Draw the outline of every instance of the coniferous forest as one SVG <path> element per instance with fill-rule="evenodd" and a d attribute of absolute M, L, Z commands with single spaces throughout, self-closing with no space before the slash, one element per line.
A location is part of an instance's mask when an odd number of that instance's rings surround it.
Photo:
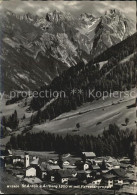
<path fill-rule="evenodd" d="M 130 131 L 127 129 L 126 131 L 120 130 L 118 126 L 114 124 L 110 124 L 108 130 L 104 130 L 102 135 L 99 135 L 96 137 L 88 135 L 78 136 L 80 135 L 68 135 L 68 133 L 65 137 L 61 137 L 63 136 L 44 132 L 44 131 L 39 133 L 33 134 L 32 133 L 20 134 L 17 136 L 12 136 L 9 143 L 8 143 L 12 148 L 17 149 L 36 151 L 55 151 L 58 153 L 65 153 L 69 152 L 75 154 L 79 154 L 83 151 L 91 151 L 95 152 L 97 156 L 104 156 L 111 155 L 109 156 L 119 157 L 126 156 L 130 158 L 133 163 L 134 163 L 134 157 L 135 159 L 134 152 L 135 148 L 134 141 L 134 132 Z"/>
<path fill-rule="evenodd" d="M 2 116 L 1 119 L 1 132 L 0 136 L 1 138 L 5 137 L 9 135 L 9 130 L 8 132 L 7 128 L 9 129 L 10 127 L 10 131 L 14 131 L 17 130 L 19 122 L 18 115 L 17 116 L 17 111 L 15 110 L 13 114 L 7 117 L 8 116 Z"/>

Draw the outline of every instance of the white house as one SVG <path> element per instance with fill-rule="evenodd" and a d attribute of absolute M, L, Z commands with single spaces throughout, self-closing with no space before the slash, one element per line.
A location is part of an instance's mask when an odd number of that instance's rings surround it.
<path fill-rule="evenodd" d="M 107 186 L 107 188 L 112 188 L 114 184 L 114 182 L 115 176 L 112 174 L 105 174 L 103 175 L 102 184 L 105 186 Z"/>
<path fill-rule="evenodd" d="M 55 176 L 52 175 L 51 177 L 51 181 L 54 182 L 55 180 Z"/>
<path fill-rule="evenodd" d="M 36 177 L 36 169 L 33 167 L 30 166 L 26 168 L 26 172 L 25 176 L 28 177 Z"/>
<path fill-rule="evenodd" d="M 10 157 L 12 158 L 12 163 L 15 164 L 18 162 L 21 162 L 21 157 L 19 156 L 14 156 Z"/>
<path fill-rule="evenodd" d="M 118 178 L 115 180 L 115 184 L 123 185 L 123 181 L 124 182 L 122 178 Z"/>
<path fill-rule="evenodd" d="M 66 161 L 63 162 L 63 166 L 67 166 L 70 165 L 70 162 L 66 160 Z"/>
<path fill-rule="evenodd" d="M 96 179 L 92 181 L 92 184 L 96 186 L 100 185 L 101 181 L 101 179 Z"/>
<path fill-rule="evenodd" d="M 68 177 L 64 178 L 61 178 L 61 183 L 64 184 L 68 184 Z"/>
<path fill-rule="evenodd" d="M 56 165 L 58 164 L 58 160 L 56 159 L 50 159 L 49 158 L 48 163 Z"/>
<path fill-rule="evenodd" d="M 74 170 L 59 170 L 58 173 L 58 178 L 60 183 L 64 184 L 68 184 L 69 177 L 70 178 L 76 178 L 77 174 L 78 173 Z"/>
<path fill-rule="evenodd" d="M 111 180 L 109 179 L 107 184 L 108 188 L 112 188 L 113 186 L 113 180 Z"/>
<path fill-rule="evenodd" d="M 84 163 L 83 168 L 84 170 L 88 170 L 89 168 L 89 163 Z"/>

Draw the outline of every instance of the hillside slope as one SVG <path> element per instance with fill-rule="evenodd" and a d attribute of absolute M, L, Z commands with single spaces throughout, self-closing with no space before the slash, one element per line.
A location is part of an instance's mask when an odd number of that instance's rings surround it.
<path fill-rule="evenodd" d="M 75 110 L 85 102 L 89 102 L 99 98 L 97 92 L 99 91 L 102 95 L 104 91 L 112 92 L 117 91 L 122 91 L 129 90 L 136 86 L 137 76 L 137 72 L 136 59 L 137 55 L 136 50 L 136 33 L 134 35 L 122 42 L 103 53 L 101 57 L 96 58 L 95 61 L 91 61 L 86 65 L 81 63 L 74 67 L 72 67 L 66 71 L 60 76 L 55 78 L 48 87 L 46 86 L 41 87 L 38 92 L 44 91 L 49 91 L 53 92 L 56 91 L 60 92 L 61 91 L 65 92 L 65 96 L 56 98 L 52 96 L 43 98 L 39 97 L 37 98 L 33 97 L 30 107 L 33 110 L 39 110 L 41 107 L 40 120 L 45 120 L 50 119 L 50 120 L 56 117 L 65 112 L 68 112 L 72 110 Z M 36 118 L 35 116 L 33 122 L 37 124 L 39 116 Z M 106 60 L 106 55 L 108 57 Z"/>
<path fill-rule="evenodd" d="M 124 130 L 129 129 L 131 130 L 136 128 L 135 120 L 136 121 L 135 107 L 128 108 L 127 106 L 133 105 L 136 99 L 132 98 L 125 98 L 121 97 L 123 98 L 116 98 L 118 99 L 112 98 L 106 98 L 104 102 L 101 98 L 98 102 L 96 99 L 93 103 L 87 103 L 80 107 L 75 111 L 71 111 L 67 113 L 65 113 L 54 119 L 48 122 L 39 125 L 39 124 L 34 125 L 33 129 L 29 131 L 32 133 L 36 133 L 44 131 L 47 132 L 64 135 L 68 134 L 75 135 L 85 135 L 83 134 L 93 135 L 98 136 L 96 135 L 102 134 L 103 131 L 108 129 L 110 123 L 111 124 L 117 124 L 120 128 Z M 125 118 L 129 118 L 129 122 L 128 125 L 125 124 Z M 77 123 L 81 124 L 80 125 L 79 132 L 76 126 Z"/>

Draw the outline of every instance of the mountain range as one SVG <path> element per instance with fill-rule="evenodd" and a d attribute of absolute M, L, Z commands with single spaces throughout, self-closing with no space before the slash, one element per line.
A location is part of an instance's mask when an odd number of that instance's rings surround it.
<path fill-rule="evenodd" d="M 108 48 L 120 42 L 130 36 L 135 32 L 135 27 L 133 21 L 124 16 L 121 12 L 115 9 L 106 11 L 102 16 L 96 17 L 90 13 L 83 13 L 80 17 L 76 18 L 69 13 L 64 13 L 57 10 L 49 13 L 46 13 L 44 17 L 40 17 L 29 13 L 23 15 L 19 15 L 7 10 L 0 13 L 1 25 L 1 51 L 0 55 L 1 65 L 1 72 L 2 90 L 8 92 L 11 90 L 32 90 L 40 86 L 50 84 L 52 80 L 60 75 L 65 70 L 82 62 L 86 64 L 92 59 L 98 56 Z"/>

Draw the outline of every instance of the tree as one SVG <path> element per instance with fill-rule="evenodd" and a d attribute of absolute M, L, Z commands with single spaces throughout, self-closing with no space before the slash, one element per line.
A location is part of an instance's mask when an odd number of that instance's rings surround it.
<path fill-rule="evenodd" d="M 25 113 L 23 116 L 23 120 L 26 119 Z"/>
<path fill-rule="evenodd" d="M 127 126 L 129 122 L 129 118 L 125 118 L 125 122 L 126 126 Z"/>
<path fill-rule="evenodd" d="M 78 130 L 79 132 L 80 124 L 78 123 L 77 122 L 76 127 Z"/>
<path fill-rule="evenodd" d="M 63 168 L 63 161 L 62 156 L 63 155 L 59 154 L 58 165 L 61 167 L 59 168 Z"/>
<path fill-rule="evenodd" d="M 41 110 L 39 109 L 36 116 L 36 123 L 37 121 L 40 125 L 41 124 L 41 120 L 42 116 Z"/>
<path fill-rule="evenodd" d="M 73 136 L 68 134 L 69 135 L 64 136 L 60 135 L 55 136 L 55 134 L 40 132 L 35 134 L 27 132 L 28 133 L 23 133 L 16 136 L 11 136 L 10 143 L 13 149 L 31 150 L 42 151 L 48 150 L 49 151 L 55 151 L 59 154 L 58 163 L 62 169 L 63 165 L 62 153 L 75 153 L 79 155 L 81 155 L 82 150 L 83 151 L 93 151 L 98 156 L 110 156 L 119 157 L 126 156 L 130 158 L 133 164 L 135 161 L 135 155 L 134 132 L 121 131 L 119 127 L 114 124 L 109 126 L 110 129 L 103 132 L 102 135 L 98 135 L 97 137 L 86 135 L 82 136 L 78 135 Z M 105 164 L 103 161 L 102 166 L 104 170 L 105 168 Z M 83 161 L 86 161 L 85 157 L 82 157 Z M 92 144 L 92 150 L 91 147 L 91 142 Z M 29 129 L 27 130 L 30 130 L 30 126 Z"/>
<path fill-rule="evenodd" d="M 4 126 L 6 126 L 6 119 L 4 115 L 1 120 L 1 124 Z"/>
<path fill-rule="evenodd" d="M 12 146 L 10 142 L 9 141 L 6 145 L 5 149 L 7 150 L 11 150 L 12 148 Z"/>
<path fill-rule="evenodd" d="M 30 120 L 30 125 L 33 125 L 34 123 L 34 117 L 32 113 Z"/>
<path fill-rule="evenodd" d="M 103 160 L 101 165 L 101 169 L 104 170 L 106 170 L 106 165 L 105 160 Z"/>
<path fill-rule="evenodd" d="M 16 130 L 18 126 L 19 122 L 18 116 L 17 115 L 17 111 L 15 110 L 13 114 L 10 116 L 9 117 L 7 120 L 7 122 L 6 126 L 12 128 L 10 129 Z"/>
<path fill-rule="evenodd" d="M 86 160 L 86 157 L 84 153 L 82 156 L 83 163 L 84 162 L 85 164 Z"/>

